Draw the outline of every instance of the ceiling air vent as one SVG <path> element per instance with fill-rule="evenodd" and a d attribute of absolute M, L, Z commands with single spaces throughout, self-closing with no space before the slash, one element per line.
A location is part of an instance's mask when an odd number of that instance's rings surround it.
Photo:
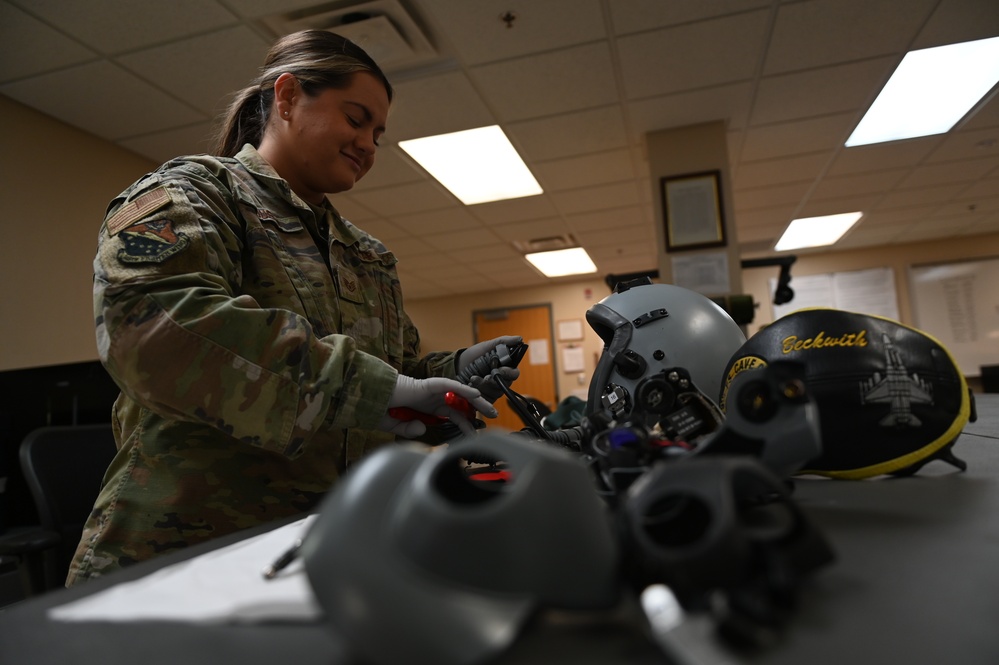
<path fill-rule="evenodd" d="M 576 247 L 578 244 L 571 234 L 562 235 L 539 238 L 523 241 L 513 241 L 512 244 L 517 250 L 523 254 L 558 250 Z"/>
<path fill-rule="evenodd" d="M 263 23 L 279 36 L 306 29 L 320 29 L 335 32 L 358 44 L 387 72 L 420 66 L 437 57 L 437 53 L 411 16 L 397 0 L 374 0 L 331 9 L 329 4 L 264 18 Z"/>

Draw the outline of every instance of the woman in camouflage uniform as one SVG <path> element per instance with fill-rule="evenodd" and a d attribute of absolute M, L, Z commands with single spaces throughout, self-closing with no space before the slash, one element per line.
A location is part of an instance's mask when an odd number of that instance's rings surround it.
<path fill-rule="evenodd" d="M 348 190 L 372 167 L 378 140 L 384 129 L 393 91 L 384 74 L 365 52 L 347 40 L 325 31 L 305 31 L 280 39 L 270 50 L 259 78 L 235 98 L 213 154 L 174 159 L 136 182 L 111 203 L 99 236 L 93 288 L 100 358 L 123 391 L 112 410 L 118 453 L 110 467 L 70 569 L 67 585 L 194 543 L 313 509 L 333 482 L 368 451 L 395 438 L 420 436 L 425 427 L 417 421 L 401 422 L 386 415 L 393 405 L 450 416 L 467 433 L 473 426 L 443 403 L 446 391 L 458 392 L 488 417 L 496 412 L 478 390 L 453 380 L 458 370 L 509 337 L 475 345 L 463 352 L 421 354 L 418 333 L 405 312 L 393 255 L 379 242 L 341 217 L 324 195 Z"/>

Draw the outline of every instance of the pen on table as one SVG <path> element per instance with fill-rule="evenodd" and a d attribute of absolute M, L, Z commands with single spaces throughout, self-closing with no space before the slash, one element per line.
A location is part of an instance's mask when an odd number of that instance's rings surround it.
<path fill-rule="evenodd" d="M 298 555 L 302 543 L 301 539 L 295 541 L 293 545 L 283 553 L 271 564 L 264 569 L 263 576 L 267 579 L 273 579 L 278 573 L 289 565 Z"/>

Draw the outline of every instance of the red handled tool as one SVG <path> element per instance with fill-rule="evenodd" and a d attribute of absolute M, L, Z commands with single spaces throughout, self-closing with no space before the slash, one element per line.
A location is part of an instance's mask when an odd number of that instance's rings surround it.
<path fill-rule="evenodd" d="M 388 416 L 400 421 L 407 421 L 418 420 L 428 426 L 440 425 L 449 421 L 446 417 L 423 413 L 410 407 L 393 407 L 388 410 Z M 467 400 L 454 392 L 446 392 L 445 397 L 445 404 L 461 413 L 471 422 L 475 421 L 476 411 Z"/>

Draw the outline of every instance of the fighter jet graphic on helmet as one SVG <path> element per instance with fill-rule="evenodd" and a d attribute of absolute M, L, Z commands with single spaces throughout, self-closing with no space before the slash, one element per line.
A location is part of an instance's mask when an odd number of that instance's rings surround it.
<path fill-rule="evenodd" d="M 898 351 L 887 334 L 882 332 L 882 340 L 884 345 L 886 366 L 884 377 L 876 371 L 871 379 L 861 381 L 861 404 L 889 402 L 891 411 L 878 424 L 888 427 L 919 427 L 922 423 L 911 411 L 911 404 L 932 404 L 932 385 L 923 380 L 916 374 L 909 375 Z"/>

